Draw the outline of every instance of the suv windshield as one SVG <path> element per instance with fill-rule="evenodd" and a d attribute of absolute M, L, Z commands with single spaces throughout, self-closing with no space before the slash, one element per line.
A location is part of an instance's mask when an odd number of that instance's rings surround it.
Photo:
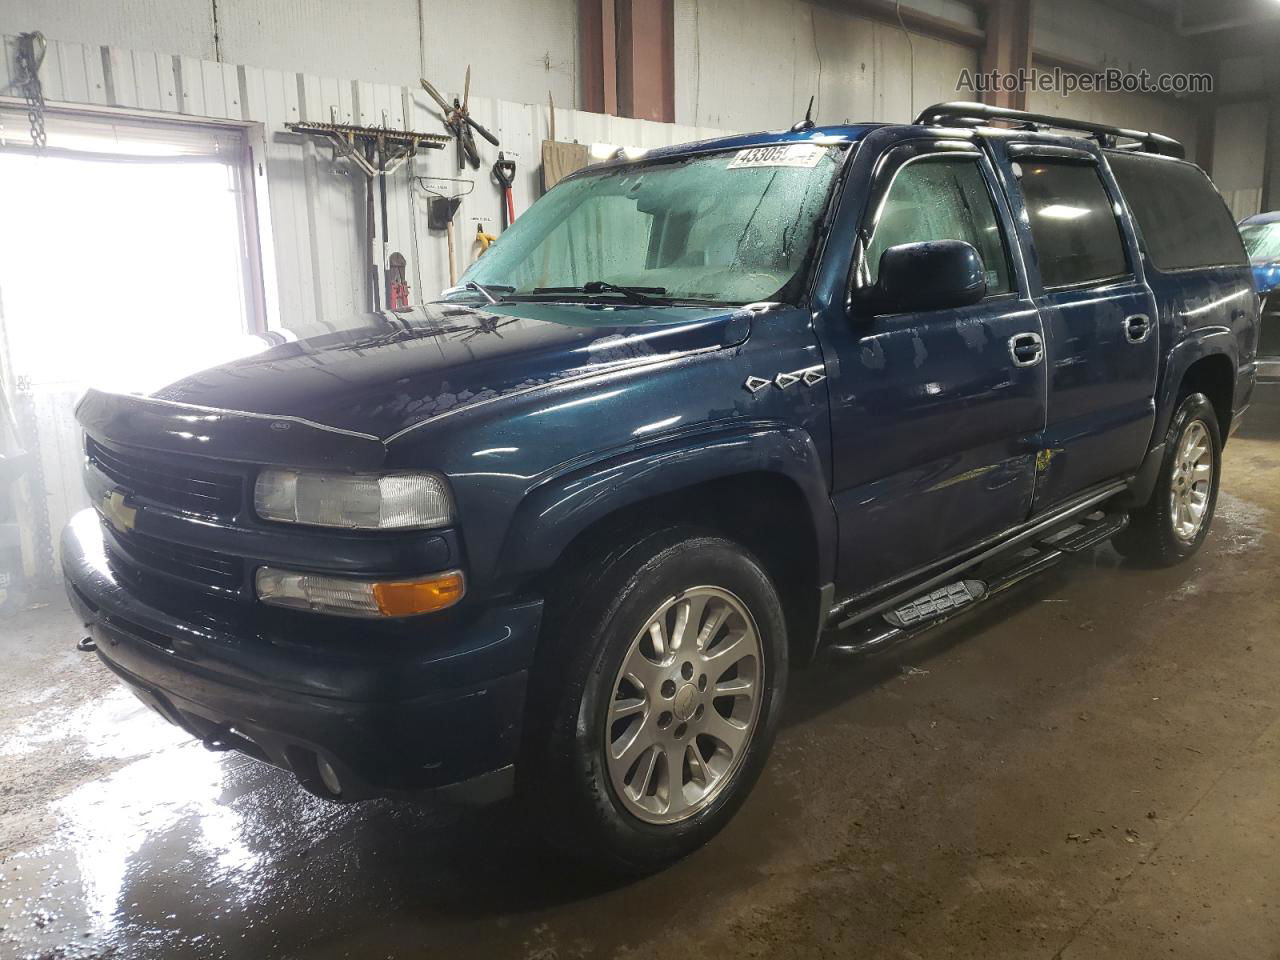
<path fill-rule="evenodd" d="M 1251 261 L 1267 261 L 1280 258 L 1280 222 L 1271 223 L 1249 224 L 1241 227 L 1240 233 Z"/>
<path fill-rule="evenodd" d="M 671 160 L 603 167 L 565 180 L 533 205 L 463 277 L 507 299 L 540 296 L 626 297 L 619 287 L 642 292 L 646 299 L 707 301 L 739 304 L 783 298 L 785 288 L 805 268 L 821 215 L 839 164 L 840 150 L 831 146 L 801 143 L 772 145 Z"/>

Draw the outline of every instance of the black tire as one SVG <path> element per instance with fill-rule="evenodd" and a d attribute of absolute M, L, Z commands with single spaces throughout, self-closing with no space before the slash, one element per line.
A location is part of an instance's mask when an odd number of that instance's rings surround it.
<path fill-rule="evenodd" d="M 1113 546 L 1125 557 L 1150 566 L 1172 566 L 1188 558 L 1199 549 L 1208 533 L 1213 518 L 1220 481 L 1222 442 L 1218 418 L 1212 403 L 1202 393 L 1192 393 L 1184 397 L 1175 413 L 1166 436 L 1164 457 L 1152 496 L 1146 504 L 1130 511 L 1128 527 L 1113 539 Z M 1174 486 L 1179 475 L 1179 456 L 1183 442 L 1190 432 L 1201 429 L 1208 435 L 1211 457 L 1207 496 L 1203 517 L 1193 535 L 1185 538 L 1175 530 L 1173 500 Z"/>
<path fill-rule="evenodd" d="M 532 687 L 524 754 L 517 769 L 519 801 L 537 828 L 555 846 L 611 874 L 632 875 L 648 873 L 692 852 L 713 837 L 732 817 L 760 776 L 775 735 L 788 672 L 786 627 L 776 589 L 758 561 L 735 543 L 686 528 L 672 528 L 648 534 L 638 541 L 592 559 L 550 604 Z M 606 752 L 606 714 L 615 697 L 617 676 L 651 616 L 666 603 L 702 585 L 726 590 L 749 611 L 757 631 L 764 673 L 753 730 L 722 787 L 703 807 L 677 823 L 646 822 L 627 808 L 611 780 Z"/>

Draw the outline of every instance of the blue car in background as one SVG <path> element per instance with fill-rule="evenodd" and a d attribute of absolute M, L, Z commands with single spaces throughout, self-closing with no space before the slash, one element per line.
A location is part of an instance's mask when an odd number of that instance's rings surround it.
<path fill-rule="evenodd" d="M 1260 372 L 1268 379 L 1275 379 L 1280 371 L 1280 330 L 1280 278 L 1280 210 L 1251 216 L 1241 221 L 1239 227 L 1254 273 L 1256 288 L 1263 298 L 1261 313 L 1263 321 L 1260 333 L 1258 356 L 1261 363 Z"/>
<path fill-rule="evenodd" d="M 1243 241 L 1252 264 L 1259 294 L 1268 294 L 1280 286 L 1280 210 L 1251 216 L 1241 221 L 1239 225 Z"/>

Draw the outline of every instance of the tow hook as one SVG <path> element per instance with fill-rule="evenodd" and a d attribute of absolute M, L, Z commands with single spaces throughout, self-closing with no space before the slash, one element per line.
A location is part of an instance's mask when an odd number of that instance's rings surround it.
<path fill-rule="evenodd" d="M 223 724 L 212 729 L 202 741 L 203 746 L 208 750 L 214 752 L 224 752 L 234 749 L 233 739 L 235 735 L 227 724 Z"/>
<path fill-rule="evenodd" d="M 90 653 L 97 650 L 97 646 L 95 640 L 90 636 L 85 636 L 78 641 L 76 645 L 77 650 L 84 653 Z"/>
<path fill-rule="evenodd" d="M 237 751 L 259 759 L 265 760 L 266 756 L 259 746 L 250 739 L 238 731 L 230 723 L 223 723 L 211 728 L 202 739 L 202 745 L 211 752 L 220 752 Z"/>

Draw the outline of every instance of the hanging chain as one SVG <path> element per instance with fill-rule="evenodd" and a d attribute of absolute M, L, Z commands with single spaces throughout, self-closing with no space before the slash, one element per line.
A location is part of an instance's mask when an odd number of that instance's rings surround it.
<path fill-rule="evenodd" d="M 31 139 L 37 149 L 45 148 L 47 141 L 45 126 L 45 103 L 39 71 L 44 59 L 47 45 L 42 32 L 19 34 L 17 58 L 18 80 L 26 100 Z"/>

